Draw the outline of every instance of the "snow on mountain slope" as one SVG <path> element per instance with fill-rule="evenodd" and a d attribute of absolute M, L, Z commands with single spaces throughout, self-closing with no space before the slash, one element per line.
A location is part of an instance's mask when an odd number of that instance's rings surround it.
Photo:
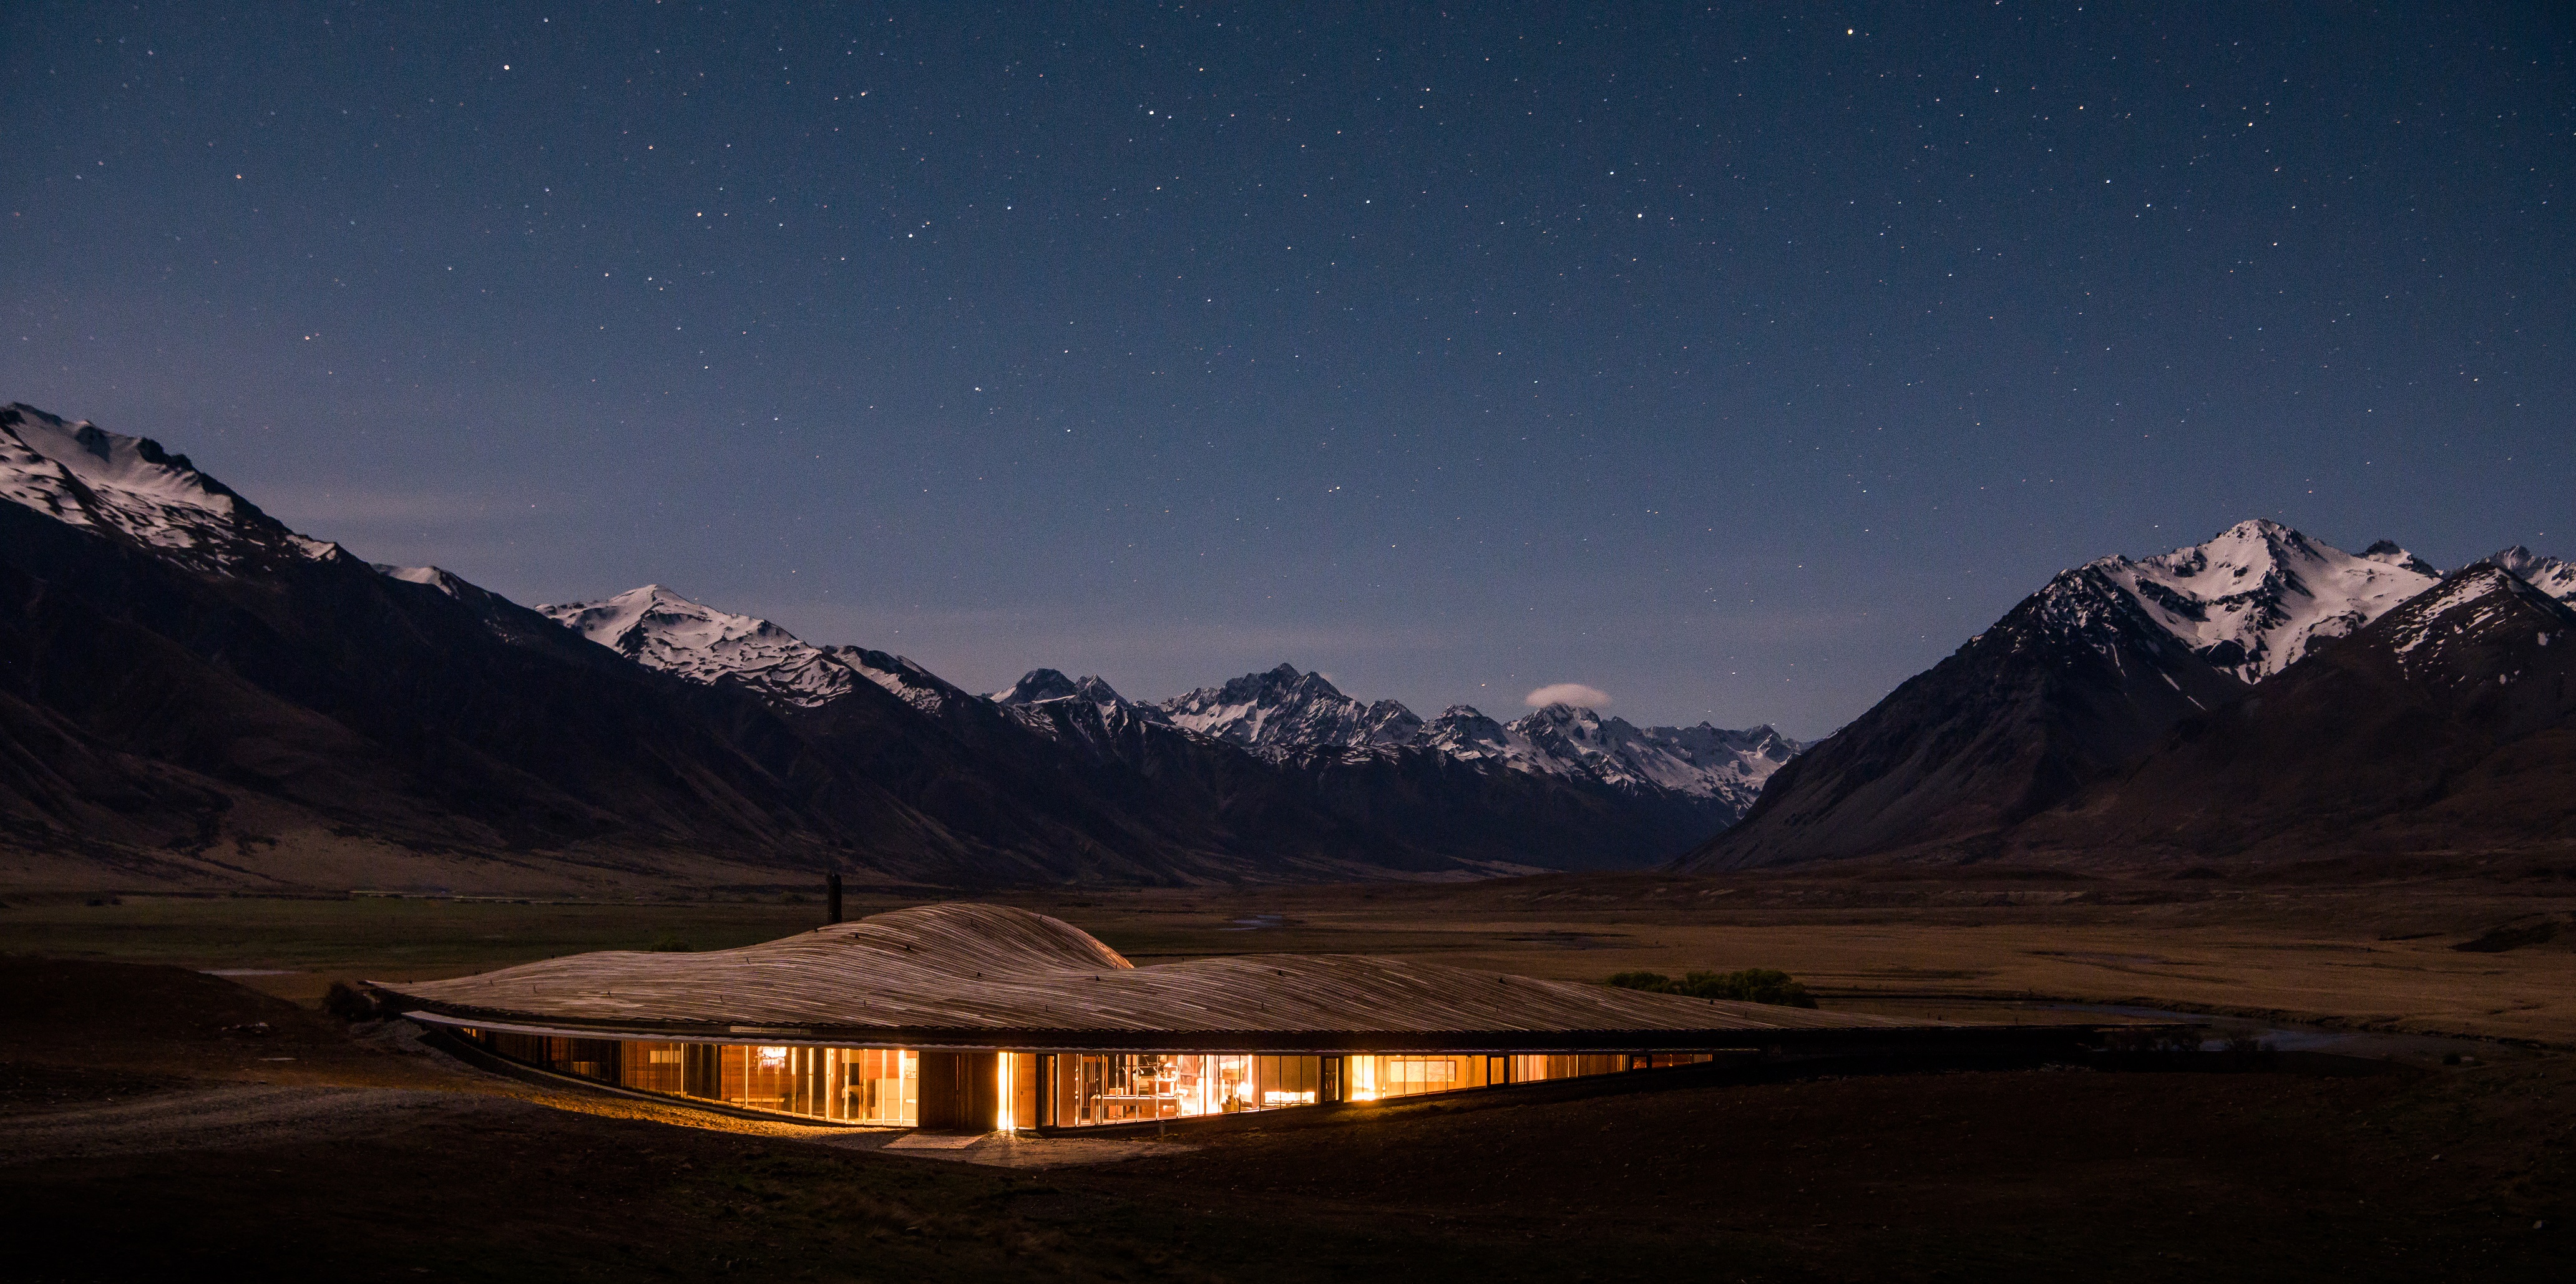
<path fill-rule="evenodd" d="M 372 565 L 379 573 L 396 580 L 432 588 L 450 597 L 462 597 L 467 590 L 475 586 L 450 572 L 436 566 L 406 567 L 378 563 Z"/>
<path fill-rule="evenodd" d="M 717 611 L 654 585 L 645 585 L 600 601 L 539 605 L 534 609 L 575 631 L 650 668 L 708 685 L 729 678 L 776 705 L 813 708 L 847 692 L 859 673 L 766 620 Z"/>
<path fill-rule="evenodd" d="M 2518 576 L 2528 583 L 2561 602 L 2576 606 L 2576 562 L 2538 555 L 2519 544 L 2500 552 L 2487 559 Z"/>
<path fill-rule="evenodd" d="M 768 620 L 716 610 L 653 584 L 598 601 L 538 605 L 535 610 L 598 643 L 659 671 L 710 686 L 724 679 L 747 688 L 778 708 L 814 708 L 845 694 L 857 680 L 869 681 L 926 712 L 937 713 L 954 701 L 974 698 L 908 658 L 856 647 L 815 647 Z"/>
<path fill-rule="evenodd" d="M 1203 688 L 1162 702 L 1161 707 L 1175 726 L 1250 748 L 1403 745 L 1418 739 L 1422 721 L 1395 701 L 1366 704 L 1344 695 L 1319 673 L 1303 673 L 1285 662 L 1267 672 L 1246 675 L 1214 688 Z"/>
<path fill-rule="evenodd" d="M 1077 680 L 1049 667 L 1029 671 L 1010 688 L 988 697 L 1005 708 L 1027 708 L 1059 701 L 1078 701 L 1096 706 L 1103 715 L 1120 714 L 1155 723 L 1168 723 L 1169 719 L 1161 708 L 1128 700 L 1099 676 L 1086 676 Z"/>
<path fill-rule="evenodd" d="M 170 455 L 154 440 L 108 432 L 86 421 L 71 423 L 32 407 L 14 403 L 0 409 L 0 498 L 93 533 L 139 546 L 194 569 L 223 572 L 253 561 L 343 556 L 337 545 L 293 533 L 218 481 L 197 470 L 185 455 Z"/>
<path fill-rule="evenodd" d="M 1804 747 L 1767 726 L 1739 732 L 1703 723 L 1690 728 L 1654 727 L 1641 729 L 1618 718 L 1604 718 L 1594 711 L 1556 703 L 1506 725 L 1467 705 L 1451 706 L 1426 725 L 1421 743 L 1463 759 L 1496 761 L 1517 770 L 1597 782 L 1628 791 L 1663 790 L 1690 796 L 1724 798 L 1740 808 L 1749 805 L 1771 774 Z"/>
<path fill-rule="evenodd" d="M 2558 597 L 2493 558 L 2463 570 L 2390 615 L 2379 637 L 2410 680 L 2445 682 L 2453 686 L 2468 686 L 2491 680 L 2506 685 L 2522 677 L 2517 669 L 2492 674 L 2479 662 L 2500 654 L 2511 654 L 2526 644 L 2540 650 L 2572 640 L 2576 618 Z"/>
<path fill-rule="evenodd" d="M 2438 582 L 2432 567 L 2386 541 L 2360 555 L 2348 554 L 2272 521 L 2256 519 L 2237 524 L 2206 543 L 2147 558 L 2106 557 L 2081 569 L 2098 573 L 2137 601 L 2151 619 L 2211 665 L 2246 682 L 2259 682 L 2295 662 L 2319 641 L 2342 637 Z"/>
<path fill-rule="evenodd" d="M 961 703 L 983 699 L 943 679 L 924 666 L 904 656 L 853 646 L 823 647 L 824 653 L 858 674 L 925 713 L 940 714 Z"/>
<path fill-rule="evenodd" d="M 1768 727 L 1734 732 L 1710 726 L 1638 728 L 1621 719 L 1554 704 L 1506 725 L 1466 705 L 1452 706 L 1428 724 L 1395 700 L 1364 703 L 1343 694 L 1325 678 L 1284 665 L 1165 701 L 1160 706 L 1173 724 L 1275 757 L 1308 748 L 1430 748 L 1461 760 L 1494 762 L 1509 769 L 1595 783 L 1624 791 L 1663 791 L 1748 805 L 1770 773 L 1802 747 Z"/>

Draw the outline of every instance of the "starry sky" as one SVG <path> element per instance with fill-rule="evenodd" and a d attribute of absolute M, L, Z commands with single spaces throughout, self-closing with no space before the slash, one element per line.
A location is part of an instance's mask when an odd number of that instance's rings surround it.
<path fill-rule="evenodd" d="M 165 441 L 293 525 L 381 562 L 436 563 L 525 603 L 597 597 L 650 581 L 826 642 L 894 649 L 982 691 L 1046 664 L 1156 698 L 1286 660 L 1427 714 L 1458 701 L 1510 718 L 1539 686 L 1580 684 L 1630 720 L 1831 731 L 2073 563 L 2169 549 L 2264 515 L 2351 550 L 2389 536 L 2448 568 L 2512 543 L 2576 556 L 2576 18 L 2569 6 L 1737 6 L 1049 5 L 24 3 L 0 7 L 0 396 Z"/>

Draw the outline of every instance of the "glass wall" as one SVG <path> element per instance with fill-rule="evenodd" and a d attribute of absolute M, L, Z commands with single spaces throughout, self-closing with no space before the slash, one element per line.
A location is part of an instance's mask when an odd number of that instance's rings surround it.
<path fill-rule="evenodd" d="M 1708 1061 L 1708 1054 L 1577 1053 L 1559 1054 L 1404 1053 L 1307 1056 L 1230 1053 L 1052 1054 L 981 1054 L 991 1080 L 947 1085 L 936 1123 L 955 1127 L 960 1111 L 990 1120 L 968 1126 L 1071 1127 L 1181 1119 L 1347 1101 L 1364 1102 Z M 575 1039 L 464 1029 L 464 1037 L 502 1056 L 563 1073 L 642 1090 L 840 1122 L 913 1127 L 922 1122 L 922 1056 L 912 1050 Z"/>
<path fill-rule="evenodd" d="M 1184 1118 L 1316 1104 L 1322 1099 L 1322 1057 L 1241 1054 L 1063 1054 L 1058 1056 L 1054 1123 L 1071 1126 Z"/>
<path fill-rule="evenodd" d="M 1341 1101 L 1366 1102 L 1500 1085 L 1569 1078 L 1708 1061 L 1709 1054 L 1561 1054 L 1515 1055 L 1406 1053 L 1334 1056 L 1279 1056 L 1240 1054 L 1065 1054 L 1054 1056 L 1052 1111 L 1045 1124 L 1079 1126 L 1177 1119 Z"/>
<path fill-rule="evenodd" d="M 1482 1087 L 1589 1076 L 1657 1066 L 1679 1065 L 1710 1060 L 1708 1054 L 1616 1054 L 1409 1054 L 1353 1055 L 1343 1059 L 1349 1101 L 1364 1102 Z"/>
<path fill-rule="evenodd" d="M 701 1098 L 738 1106 L 846 1122 L 906 1126 L 919 1118 L 918 1055 L 907 1050 L 571 1039 L 462 1028 L 466 1039 L 502 1056 L 550 1070 L 640 1090 Z"/>

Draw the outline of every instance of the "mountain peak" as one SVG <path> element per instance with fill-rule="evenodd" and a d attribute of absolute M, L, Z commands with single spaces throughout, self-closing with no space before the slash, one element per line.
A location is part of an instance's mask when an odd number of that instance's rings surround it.
<path fill-rule="evenodd" d="M 2149 620 L 2215 667 L 2243 681 L 2258 682 L 2297 661 L 2317 643 L 2346 635 L 2435 583 L 2433 569 L 2391 543 L 2361 555 L 2348 554 L 2271 520 L 2257 518 L 2237 523 L 2205 543 L 2146 558 L 2105 557 L 2052 581 L 2052 590 L 2069 575 L 2092 573 L 2138 604 Z"/>
<path fill-rule="evenodd" d="M 1071 705 L 1095 707 L 1104 720 L 1123 715 L 1145 723 L 1166 724 L 1166 713 L 1159 707 L 1135 703 L 1120 695 L 1110 683 L 1095 674 L 1074 679 L 1055 669 L 1033 669 L 1011 687 L 988 698 L 1003 707 L 1043 714 Z M 1048 726 L 1043 717 L 1031 725 Z"/>
<path fill-rule="evenodd" d="M 2295 529 L 2273 519 L 2256 517 L 2240 520 L 2213 537 L 2213 542 L 2226 540 L 2245 541 L 2255 540 L 2274 541 L 2304 541 L 2305 537 Z"/>
<path fill-rule="evenodd" d="M 0 407 L 0 500 L 200 571 L 228 572 L 249 565 L 345 557 L 337 545 L 294 533 L 194 465 L 185 455 L 168 452 L 155 440 L 107 431 L 88 421 L 71 422 L 21 402 Z"/>
<path fill-rule="evenodd" d="M 795 707 L 815 706 L 846 692 L 855 676 L 848 665 L 833 663 L 829 655 L 766 619 L 723 612 L 684 597 L 658 584 L 648 584 L 595 601 L 537 605 L 536 610 L 593 642 L 624 654 L 647 667 L 707 685 L 725 681 L 749 687 L 774 703 Z"/>
<path fill-rule="evenodd" d="M 2518 543 L 2495 554 L 2486 560 L 2504 568 L 2543 592 L 2564 603 L 2576 606 L 2576 562 L 2539 555 Z"/>
<path fill-rule="evenodd" d="M 1559 701 L 1541 706 L 1525 717 L 1524 721 L 1533 721 L 1561 726 L 1590 725 L 1595 726 L 1602 725 L 1603 717 L 1590 707 Z"/>
<path fill-rule="evenodd" d="M 1319 673 L 1306 672 L 1284 662 L 1270 670 L 1238 677 L 1216 688 L 1204 688 L 1162 702 L 1160 709 L 1174 726 L 1260 750 L 1279 752 L 1301 747 L 1410 744 L 1419 737 L 1422 721 L 1399 703 L 1387 699 L 1368 705 L 1345 695 Z"/>
<path fill-rule="evenodd" d="M 2493 559 L 2466 566 L 2390 614 L 2371 630 L 2371 636 L 2389 651 L 2410 679 L 2475 683 L 2494 677 L 2492 664 L 2470 658 L 2488 653 L 2513 654 L 2529 644 L 2545 647 L 2567 640 L 2576 629 L 2576 611 Z"/>
<path fill-rule="evenodd" d="M 2438 577 L 2439 571 L 2428 562 L 2410 552 L 2392 540 L 2383 539 L 2372 542 L 2361 554 L 2363 558 L 2406 569 L 2421 575 Z"/>
<path fill-rule="evenodd" d="M 1010 687 L 991 696 L 994 701 L 1007 706 L 1031 704 L 1049 700 L 1069 698 L 1078 693 L 1077 683 L 1060 671 L 1049 668 L 1037 668 L 1029 671 Z"/>

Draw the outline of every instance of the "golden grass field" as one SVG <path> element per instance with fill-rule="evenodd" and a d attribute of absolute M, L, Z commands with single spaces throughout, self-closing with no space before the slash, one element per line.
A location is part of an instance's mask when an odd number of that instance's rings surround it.
<path fill-rule="evenodd" d="M 2331 887 L 2022 876 L 1980 881 L 1630 875 L 1553 877 L 1468 884 L 1021 892 L 991 897 L 1062 916 L 1141 960 L 1243 952 L 1340 952 L 1431 956 L 1461 965 L 1556 978 L 1597 980 L 1617 971 L 1777 967 L 1801 977 L 1829 1006 L 2007 1016 L 1997 1000 L 2042 1000 L 2180 1008 L 2393 1032 L 2457 1035 L 2576 1047 L 2576 925 L 2549 941 L 2490 953 L 2454 949 L 2500 927 L 2569 920 L 2576 884 L 2446 878 Z M 797 899 L 559 903 L 378 899 L 131 896 L 97 906 L 78 896 L 18 901 L 0 912 L 0 951 L 270 973 L 241 979 L 278 995 L 311 1003 L 334 978 L 415 979 L 454 975 L 585 950 L 738 946 L 820 924 L 820 891 Z M 919 898 L 854 895 L 852 918 Z"/>

